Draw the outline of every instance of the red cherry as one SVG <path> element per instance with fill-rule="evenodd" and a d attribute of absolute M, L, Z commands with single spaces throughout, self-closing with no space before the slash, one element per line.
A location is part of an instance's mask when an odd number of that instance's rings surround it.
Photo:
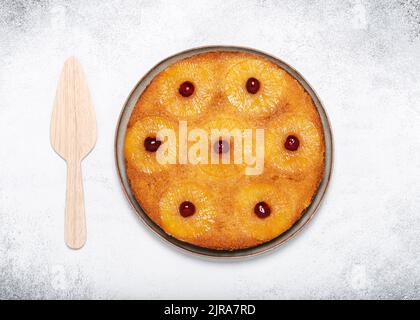
<path fill-rule="evenodd" d="M 144 141 L 144 146 L 147 151 L 152 152 L 156 152 L 161 144 L 161 141 L 160 141 L 153 137 L 147 137 Z"/>
<path fill-rule="evenodd" d="M 180 94 L 184 97 L 188 97 L 192 95 L 194 92 L 194 88 L 195 90 L 193 83 L 192 83 L 189 81 L 185 81 L 180 85 L 179 90 L 178 90 Z"/>
<path fill-rule="evenodd" d="M 185 201 L 181 203 L 179 207 L 179 212 L 183 217 L 187 217 L 191 216 L 195 213 L 196 209 L 194 204 L 188 201 Z"/>
<path fill-rule="evenodd" d="M 284 144 L 285 148 L 290 151 L 296 151 L 298 148 L 300 143 L 298 138 L 297 137 L 293 135 L 289 135 L 286 139 L 285 143 Z"/>
<path fill-rule="evenodd" d="M 224 140 L 220 140 L 214 143 L 214 151 L 219 154 L 225 153 L 229 152 L 230 147 L 228 142 Z"/>
<path fill-rule="evenodd" d="M 260 88 L 260 81 L 255 78 L 252 77 L 248 79 L 246 83 L 246 88 L 249 93 L 254 94 L 258 92 Z"/>
<path fill-rule="evenodd" d="M 271 213 L 271 209 L 269 206 L 266 202 L 260 202 L 256 204 L 254 208 L 254 213 L 260 218 L 267 218 Z"/>

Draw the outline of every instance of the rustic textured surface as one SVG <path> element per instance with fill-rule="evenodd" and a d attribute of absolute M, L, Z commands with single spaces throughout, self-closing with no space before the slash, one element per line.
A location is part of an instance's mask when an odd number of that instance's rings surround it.
<path fill-rule="evenodd" d="M 420 151 L 418 147 L 420 112 L 420 5 L 419 1 L 306 1 L 88 1 L 42 1 L 1 1 L 0 8 L 0 224 L 0 298 L 333 298 L 420 298 L 420 223 L 419 176 Z M 335 166 L 331 186 L 324 204 L 315 219 L 297 238 L 272 254 L 241 262 L 208 261 L 182 254 L 158 240 L 144 227 L 129 207 L 121 191 L 114 168 L 113 143 L 115 124 L 123 102 L 139 77 L 162 58 L 186 48 L 210 44 L 228 44 L 250 46 L 278 56 L 298 69 L 315 88 L 323 101 L 331 119 L 335 141 Z M 49 144 L 49 123 L 56 84 L 63 61 L 72 54 L 78 56 L 84 65 L 97 114 L 98 140 L 96 148 L 83 164 L 85 175 L 85 195 L 89 240 L 81 251 L 75 252 L 66 248 L 63 239 L 63 218 L 65 187 L 65 164 L 54 153 Z"/>

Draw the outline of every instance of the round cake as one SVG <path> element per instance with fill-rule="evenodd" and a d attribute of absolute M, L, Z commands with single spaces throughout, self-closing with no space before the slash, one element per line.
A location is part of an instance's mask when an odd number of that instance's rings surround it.
<path fill-rule="evenodd" d="M 286 231 L 299 219 L 314 197 L 324 173 L 325 152 L 324 135 L 320 117 L 310 96 L 296 79 L 273 62 L 259 55 L 227 51 L 202 53 L 176 62 L 158 74 L 141 94 L 131 115 L 126 134 L 124 150 L 127 174 L 134 195 L 146 214 L 168 234 L 184 242 L 207 248 L 229 250 L 249 248 L 274 239 Z"/>

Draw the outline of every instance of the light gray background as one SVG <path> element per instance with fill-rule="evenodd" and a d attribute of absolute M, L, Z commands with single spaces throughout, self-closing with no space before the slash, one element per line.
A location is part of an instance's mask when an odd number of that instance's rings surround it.
<path fill-rule="evenodd" d="M 420 1 L 191 1 L 81 1 L 0 1 L 0 298 L 325 298 L 420 298 L 420 148 Z M 115 169 L 113 154 L 114 129 L 122 105 L 134 85 L 149 68 L 167 56 L 190 47 L 223 44 L 254 47 L 280 57 L 300 71 L 318 92 L 330 117 L 335 140 L 335 163 L 332 181 L 324 203 L 314 220 L 296 238 L 271 254 L 240 262 L 209 261 L 178 252 L 150 233 L 130 208 L 120 188 Z M 71 251 L 63 243 L 63 219 L 66 165 L 51 149 L 49 139 L 49 123 L 57 81 L 64 59 L 73 54 L 79 57 L 85 68 L 97 114 L 98 140 L 95 149 L 83 163 L 88 233 L 88 242 L 81 251 Z"/>

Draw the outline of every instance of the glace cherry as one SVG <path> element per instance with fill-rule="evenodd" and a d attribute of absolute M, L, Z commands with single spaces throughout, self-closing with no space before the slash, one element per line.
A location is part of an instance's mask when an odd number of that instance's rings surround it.
<path fill-rule="evenodd" d="M 255 78 L 252 77 L 248 79 L 246 83 L 246 88 L 249 93 L 254 94 L 258 92 L 260 88 L 260 81 Z"/>
<path fill-rule="evenodd" d="M 271 209 L 269 206 L 266 202 L 262 201 L 262 202 L 257 203 L 254 208 L 254 213 L 260 218 L 267 218 L 271 213 Z"/>
<path fill-rule="evenodd" d="M 144 146 L 147 151 L 152 152 L 156 152 L 161 144 L 161 141 L 158 140 L 154 137 L 147 137 L 144 141 Z"/>
<path fill-rule="evenodd" d="M 186 217 L 192 216 L 195 212 L 196 211 L 195 206 L 192 202 L 188 201 L 185 201 L 181 203 L 179 207 L 179 214 L 180 212 L 181 216 Z"/>
<path fill-rule="evenodd" d="M 195 90 L 193 83 L 192 83 L 189 81 L 185 81 L 180 85 L 179 90 L 178 90 L 180 94 L 184 97 L 188 97 L 192 95 L 194 92 L 194 88 Z"/>
<path fill-rule="evenodd" d="M 298 138 L 297 137 L 293 135 L 289 135 L 286 139 L 285 143 L 284 144 L 285 148 L 290 151 L 296 151 L 298 148 L 300 143 Z"/>
<path fill-rule="evenodd" d="M 214 152 L 221 154 L 229 152 L 230 147 L 228 142 L 224 140 L 219 140 L 214 143 Z"/>

